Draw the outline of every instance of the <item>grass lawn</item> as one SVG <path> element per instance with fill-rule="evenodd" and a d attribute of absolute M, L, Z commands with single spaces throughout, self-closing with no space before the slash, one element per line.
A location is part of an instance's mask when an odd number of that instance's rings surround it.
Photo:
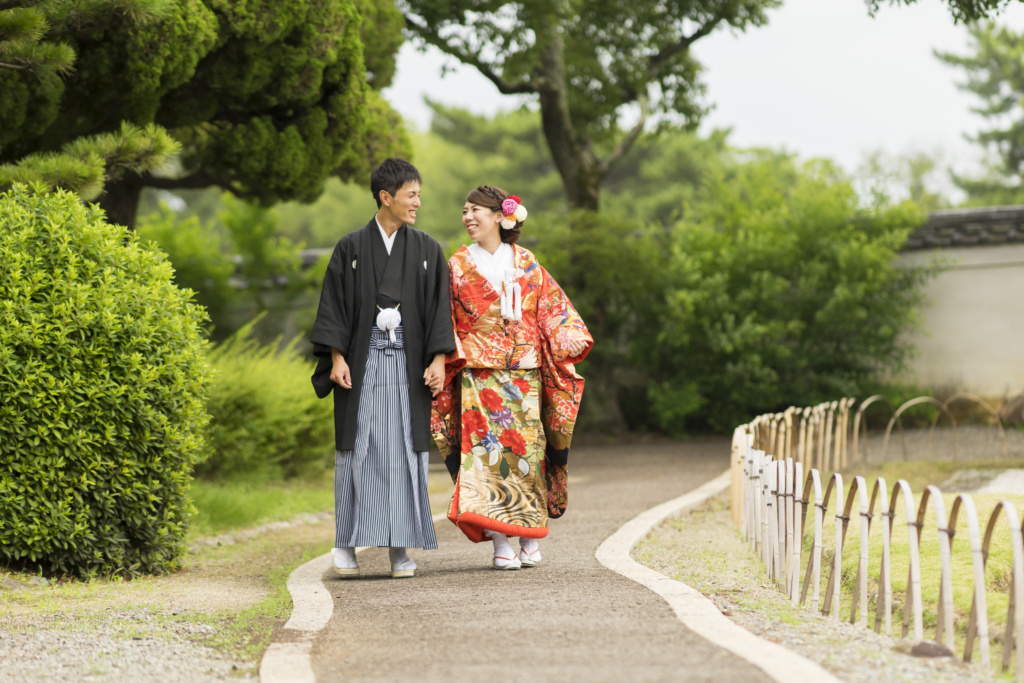
<path fill-rule="evenodd" d="M 1024 461 L 1001 460 L 974 462 L 923 462 L 891 463 L 874 467 L 858 466 L 844 473 L 844 487 L 848 495 L 854 475 L 864 476 L 870 491 L 877 476 L 885 477 L 890 495 L 897 479 L 908 480 L 915 497 L 915 516 L 921 493 L 927 484 L 939 485 L 959 469 L 1015 468 L 1024 467 Z M 999 661 L 1007 615 L 1013 557 L 1007 524 L 1002 516 L 994 532 L 986 567 L 987 607 L 993 664 Z M 973 570 L 966 516 L 961 509 L 952 546 L 952 576 L 957 652 L 962 653 L 968 624 L 973 592 Z M 930 504 L 920 542 L 923 616 L 926 640 L 935 638 L 940 571 L 939 546 L 934 510 Z M 893 598 L 893 634 L 897 636 L 901 633 L 909 567 L 909 548 L 906 516 L 901 502 L 895 516 L 891 543 Z M 861 543 L 857 502 L 854 503 L 843 549 L 841 602 L 840 613 L 842 619 L 849 620 Z M 868 586 L 869 602 L 868 625 L 873 628 L 878 600 L 879 577 L 882 549 L 882 519 L 876 516 L 872 521 L 869 537 Z M 835 546 L 835 499 L 830 503 L 823 527 L 823 544 L 821 598 L 823 604 Z M 1024 512 L 1024 492 L 1014 495 L 972 494 L 978 513 L 979 529 L 982 539 L 991 513 L 1000 499 L 1012 502 L 1019 512 Z M 804 535 L 804 551 L 801 561 L 801 580 L 809 560 L 813 531 L 813 518 L 809 512 Z M 943 497 L 947 516 L 951 510 L 956 493 L 943 491 Z"/>
<path fill-rule="evenodd" d="M 333 469 L 325 469 L 321 475 L 313 478 L 276 483 L 224 482 L 193 481 L 191 493 L 197 512 L 191 521 L 190 537 L 198 538 L 222 534 L 234 530 L 292 518 L 300 514 L 324 511 L 333 509 Z"/>

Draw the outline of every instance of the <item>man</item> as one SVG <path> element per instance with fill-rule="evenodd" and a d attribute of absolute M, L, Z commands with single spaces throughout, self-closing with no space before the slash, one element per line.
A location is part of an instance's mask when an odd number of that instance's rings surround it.
<path fill-rule="evenodd" d="M 354 549 L 360 546 L 389 547 L 393 578 L 412 577 L 417 566 L 408 556 L 406 547 L 437 548 L 427 495 L 427 471 L 431 399 L 444 385 L 444 355 L 455 348 L 449 297 L 449 270 L 438 241 L 413 227 L 420 204 L 420 173 L 404 159 L 389 158 L 372 171 L 371 186 L 379 210 L 366 226 L 343 237 L 337 244 L 328 265 L 311 340 L 319 360 L 312 380 L 320 399 L 333 392 L 336 441 L 335 482 L 336 539 L 332 554 L 336 571 L 345 578 L 359 575 Z"/>

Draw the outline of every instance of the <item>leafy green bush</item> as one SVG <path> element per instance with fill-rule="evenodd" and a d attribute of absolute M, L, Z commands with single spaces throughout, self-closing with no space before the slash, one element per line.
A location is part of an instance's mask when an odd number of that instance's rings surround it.
<path fill-rule="evenodd" d="M 81 576 L 99 573 L 128 574 L 165 571 L 177 566 L 192 506 L 188 496 L 190 472 L 200 448 L 207 416 L 202 403 L 209 372 L 201 332 L 205 312 L 191 301 L 191 292 L 173 286 L 171 266 L 161 252 L 143 248 L 134 234 L 105 222 L 101 211 L 83 206 L 75 195 L 59 192 L 51 195 L 19 185 L 0 196 L 0 562 Z"/>
<path fill-rule="evenodd" d="M 897 252 L 923 217 L 913 203 L 864 209 L 850 183 L 826 163 L 797 164 L 785 156 L 761 154 L 709 177 L 689 215 L 673 229 L 671 267 L 667 275 L 661 327 L 657 334 L 641 337 L 634 351 L 657 381 L 651 385 L 650 396 L 664 428 L 686 423 L 725 432 L 760 412 L 862 394 L 878 374 L 899 369 L 913 349 L 904 333 L 913 326 L 924 282 L 934 270 L 899 267 Z"/>
<path fill-rule="evenodd" d="M 216 372 L 210 387 L 208 407 L 211 417 L 206 440 L 206 459 L 196 467 L 197 476 L 213 479 L 244 479 L 258 481 L 298 476 L 320 470 L 330 462 L 333 454 L 333 413 L 331 400 L 318 400 L 309 381 L 314 365 L 295 351 L 295 341 L 280 349 L 271 345 L 261 345 L 250 337 L 257 318 L 210 351 L 209 359 Z"/>

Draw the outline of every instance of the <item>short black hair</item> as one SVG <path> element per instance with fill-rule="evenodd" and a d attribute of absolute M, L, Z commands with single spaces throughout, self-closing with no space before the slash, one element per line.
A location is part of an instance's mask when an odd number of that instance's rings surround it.
<path fill-rule="evenodd" d="M 422 185 L 422 178 L 416 167 L 404 159 L 394 157 L 386 159 L 371 172 L 371 190 L 377 204 L 377 208 L 381 209 L 380 191 L 386 191 L 393 196 L 407 183 L 414 181 Z"/>

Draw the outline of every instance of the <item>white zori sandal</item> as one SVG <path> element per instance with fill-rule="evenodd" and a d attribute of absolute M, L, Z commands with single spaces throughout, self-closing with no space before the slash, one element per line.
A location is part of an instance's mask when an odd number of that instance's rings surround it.
<path fill-rule="evenodd" d="M 359 575 L 359 569 L 353 548 L 333 548 L 331 552 L 333 563 L 337 574 L 342 578 L 353 578 Z"/>
<path fill-rule="evenodd" d="M 520 541 L 521 548 L 518 557 L 523 567 L 528 568 L 535 567 L 542 559 L 539 549 L 539 543 L 537 539 L 533 538 L 521 538 Z"/>
<path fill-rule="evenodd" d="M 408 555 L 405 547 L 393 547 L 389 549 L 389 556 L 391 563 L 391 578 L 410 578 L 415 576 L 416 567 L 415 563 Z"/>
<path fill-rule="evenodd" d="M 485 530 L 485 534 L 491 538 L 494 546 L 494 553 L 492 567 L 497 570 L 519 570 L 522 566 L 520 560 L 511 546 L 507 537 L 503 534 L 489 530 Z"/>

